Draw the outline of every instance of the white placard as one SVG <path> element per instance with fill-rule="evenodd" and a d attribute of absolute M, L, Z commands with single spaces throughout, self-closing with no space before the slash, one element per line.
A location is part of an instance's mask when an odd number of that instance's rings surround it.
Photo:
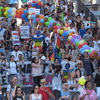
<path fill-rule="evenodd" d="M 19 36 L 18 31 L 12 31 L 12 33 L 13 45 L 20 45 Z"/>
<path fill-rule="evenodd" d="M 31 11 L 35 13 L 35 14 L 39 13 L 40 15 L 40 9 L 32 8 L 28 8 L 29 13 Z"/>
<path fill-rule="evenodd" d="M 21 31 L 21 38 L 24 39 L 29 38 L 29 26 L 22 26 L 20 27 Z"/>
<path fill-rule="evenodd" d="M 0 40 L 3 40 L 3 33 L 4 32 L 0 31 Z"/>

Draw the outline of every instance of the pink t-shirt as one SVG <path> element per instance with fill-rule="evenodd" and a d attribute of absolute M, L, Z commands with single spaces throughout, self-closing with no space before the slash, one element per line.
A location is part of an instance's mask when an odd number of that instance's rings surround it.
<path fill-rule="evenodd" d="M 89 90 L 91 91 L 84 89 L 83 92 L 79 95 L 79 99 L 80 98 L 88 92 L 89 92 L 89 95 L 86 95 L 84 99 L 85 100 L 96 100 L 97 99 L 97 95 L 94 90 Z"/>

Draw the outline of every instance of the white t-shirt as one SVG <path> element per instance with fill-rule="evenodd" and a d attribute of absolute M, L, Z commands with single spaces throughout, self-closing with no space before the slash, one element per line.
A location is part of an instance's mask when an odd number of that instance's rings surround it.
<path fill-rule="evenodd" d="M 42 96 L 41 98 L 41 94 L 39 94 L 39 97 L 35 97 L 33 93 L 32 95 L 32 100 L 41 100 Z"/>
<path fill-rule="evenodd" d="M 12 98 L 12 94 L 14 89 L 10 87 L 12 86 L 10 85 L 8 85 L 7 88 L 7 92 L 10 92 L 10 100 L 14 100 Z"/>
<path fill-rule="evenodd" d="M 16 58 L 13 60 L 18 61 L 19 59 L 19 54 L 23 54 L 22 55 L 24 54 L 20 51 L 17 52 L 17 53 L 14 51 L 12 51 L 11 54 L 12 55 Z"/>
<path fill-rule="evenodd" d="M 17 74 L 17 72 L 16 67 L 17 67 L 15 62 L 11 62 L 11 60 L 9 64 L 11 65 L 9 65 L 10 69 L 9 70 L 9 74 Z"/>
<path fill-rule="evenodd" d="M 93 41 L 94 45 L 94 49 L 97 51 L 100 51 L 100 49 L 97 42 L 95 41 Z"/>

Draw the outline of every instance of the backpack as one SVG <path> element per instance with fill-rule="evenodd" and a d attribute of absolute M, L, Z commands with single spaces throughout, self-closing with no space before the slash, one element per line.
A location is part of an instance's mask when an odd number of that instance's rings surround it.
<path fill-rule="evenodd" d="M 10 96 L 11 94 L 11 90 L 15 88 L 14 87 L 11 83 L 10 87 L 11 85 L 10 92 Z M 4 100 L 8 100 L 7 95 L 7 91 L 5 97 L 6 99 Z"/>

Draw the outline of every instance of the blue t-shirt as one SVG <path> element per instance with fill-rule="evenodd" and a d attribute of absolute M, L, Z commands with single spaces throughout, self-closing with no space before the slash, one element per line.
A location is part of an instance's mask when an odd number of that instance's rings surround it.
<path fill-rule="evenodd" d="M 61 88 L 61 97 L 65 96 L 69 96 L 70 100 L 71 98 L 70 92 L 67 91 L 65 93 Z M 64 99 L 62 100 L 66 100 L 68 99 Z"/>
<path fill-rule="evenodd" d="M 80 29 L 79 32 L 80 30 L 80 34 L 83 38 L 84 34 L 86 34 L 86 30 L 84 29 L 85 30 Z"/>

